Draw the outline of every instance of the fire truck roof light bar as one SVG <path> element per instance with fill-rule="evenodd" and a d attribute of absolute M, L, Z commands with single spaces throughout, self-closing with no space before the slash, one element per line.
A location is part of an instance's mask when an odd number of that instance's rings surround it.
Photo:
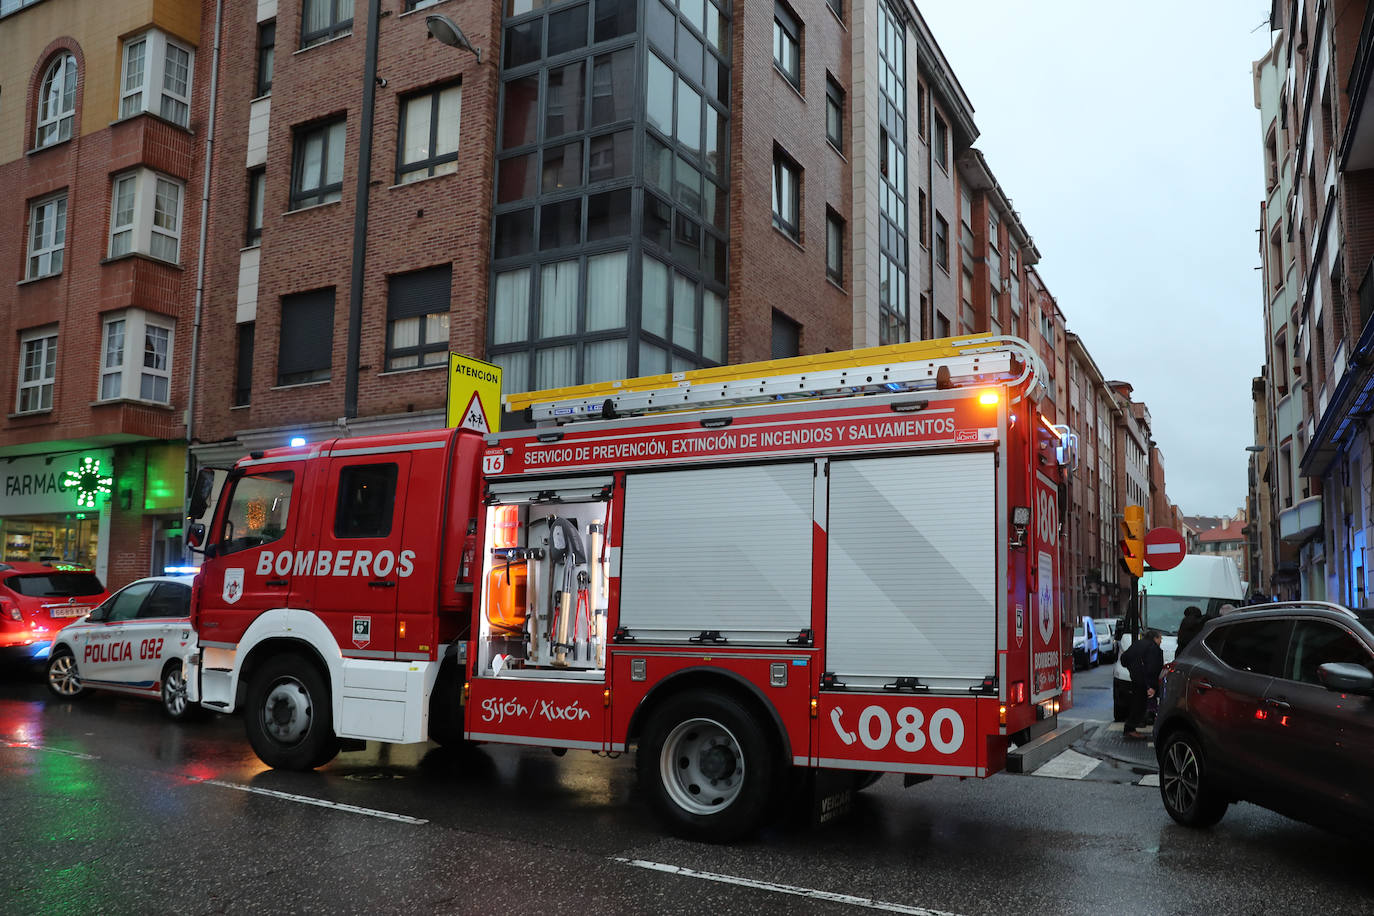
<path fill-rule="evenodd" d="M 726 366 L 621 381 L 505 395 L 503 400 L 508 411 L 526 410 L 531 421 L 560 423 L 663 410 L 680 410 L 787 399 L 925 390 L 946 384 L 945 379 L 960 379 L 969 384 L 995 382 L 1017 386 L 1028 379 L 1044 385 L 1043 363 L 1030 344 L 1016 337 L 970 336 L 887 346 L 842 353 L 831 353 L 742 365 Z"/>

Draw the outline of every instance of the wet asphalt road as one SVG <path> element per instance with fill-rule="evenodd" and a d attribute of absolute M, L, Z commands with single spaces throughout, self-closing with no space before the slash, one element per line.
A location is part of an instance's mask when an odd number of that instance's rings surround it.
<path fill-rule="evenodd" d="M 856 913 L 871 910 L 930 914 L 1073 913 L 1368 913 L 1374 910 L 1374 886 L 1366 848 L 1249 806 L 1234 806 L 1216 829 L 1201 834 L 1176 827 L 1164 814 L 1155 789 L 1140 787 L 1127 769 L 1119 779 L 1072 780 L 1002 774 L 986 780 L 939 779 L 907 790 L 891 775 L 863 794 L 849 819 L 826 827 L 780 826 L 748 843 L 720 848 L 666 837 L 638 796 L 631 755 L 610 761 L 575 751 L 560 759 L 543 750 L 492 747 L 457 755 L 429 746 L 378 746 L 343 755 L 315 774 L 266 771 L 247 748 L 239 720 L 221 716 L 178 726 L 163 719 L 155 703 L 98 695 L 77 703 L 50 701 L 38 682 L 0 677 L 0 913 L 180 913 Z M 1111 676 L 1105 665 L 1077 682 Z M 307 799 L 364 809 L 319 807 Z M 810 890 L 846 897 L 801 896 Z"/>

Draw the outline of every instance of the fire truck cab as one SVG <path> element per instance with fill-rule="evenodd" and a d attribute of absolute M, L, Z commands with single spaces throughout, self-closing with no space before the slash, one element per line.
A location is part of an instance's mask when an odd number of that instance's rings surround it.
<path fill-rule="evenodd" d="M 1061 617 L 1060 508 L 1075 441 L 1037 411 L 1045 375 L 1031 346 L 1013 338 L 965 337 L 505 397 L 508 409 L 524 411 L 535 427 L 485 437 L 463 429 L 335 441 L 250 455 L 230 472 L 208 531 L 194 610 L 201 651 L 189 668 L 192 696 L 213 709 L 242 710 L 253 749 L 271 766 L 306 769 L 328 762 L 346 740 L 508 743 L 617 753 L 636 745 L 639 774 L 659 810 L 679 833 L 718 840 L 738 836 L 762 824 L 791 768 L 982 777 L 1004 768 L 1009 743 L 1067 707 L 1071 650 Z"/>

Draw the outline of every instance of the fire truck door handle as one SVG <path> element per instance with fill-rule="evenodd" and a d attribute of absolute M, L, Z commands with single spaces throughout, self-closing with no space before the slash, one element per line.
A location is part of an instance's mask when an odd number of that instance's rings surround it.
<path fill-rule="evenodd" d="M 269 587 L 284 587 L 289 585 L 289 580 L 283 579 L 276 579 L 272 580 L 266 580 L 265 585 Z"/>
<path fill-rule="evenodd" d="M 396 586 L 396 582 L 392 580 L 371 580 L 369 583 L 369 587 L 378 588 L 392 588 Z"/>

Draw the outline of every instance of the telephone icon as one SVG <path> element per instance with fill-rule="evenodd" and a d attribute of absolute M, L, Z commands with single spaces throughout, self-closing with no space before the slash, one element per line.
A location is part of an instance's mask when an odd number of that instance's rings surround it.
<path fill-rule="evenodd" d="M 834 728 L 841 740 L 846 745 L 851 745 L 855 742 L 857 735 L 853 732 L 848 731 L 841 725 L 842 708 L 836 707 L 831 710 L 830 717 Z"/>

